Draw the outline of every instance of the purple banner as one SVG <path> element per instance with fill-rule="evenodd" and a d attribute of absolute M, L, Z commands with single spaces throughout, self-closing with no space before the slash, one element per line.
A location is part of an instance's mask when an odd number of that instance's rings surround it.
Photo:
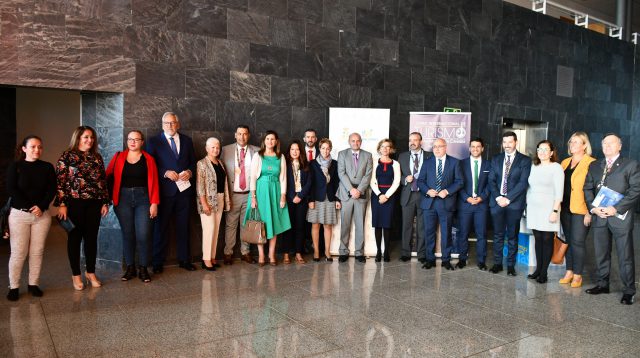
<path fill-rule="evenodd" d="M 447 143 L 447 154 L 459 159 L 465 158 L 469 156 L 469 149 L 471 114 L 470 112 L 443 113 L 437 112 L 410 112 L 410 132 L 418 132 L 422 134 L 423 139 L 422 144 L 422 148 L 427 151 L 432 151 L 433 141 L 438 138 L 444 139 Z"/>

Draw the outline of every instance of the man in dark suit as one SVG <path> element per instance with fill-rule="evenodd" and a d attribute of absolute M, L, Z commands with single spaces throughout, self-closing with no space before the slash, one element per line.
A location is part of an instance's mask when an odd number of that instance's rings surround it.
<path fill-rule="evenodd" d="M 422 135 L 418 132 L 414 132 L 409 135 L 409 151 L 404 152 L 399 155 L 399 160 L 402 177 L 402 189 L 400 199 L 400 204 L 402 208 L 402 247 L 400 260 L 404 262 L 409 261 L 411 256 L 411 240 L 413 236 L 413 228 L 414 218 L 416 221 L 416 241 L 417 255 L 419 262 L 424 264 L 426 260 L 426 254 L 424 236 L 424 223 L 420 206 L 422 196 L 417 183 L 417 178 L 423 163 L 432 153 L 423 151 L 421 146 L 422 142 Z"/>
<path fill-rule="evenodd" d="M 585 291 L 590 294 L 609 293 L 609 286 L 612 237 L 616 248 L 619 265 L 620 277 L 624 287 L 621 303 L 630 305 L 634 302 L 635 288 L 635 273 L 633 239 L 634 213 L 637 201 L 640 196 L 640 166 L 637 161 L 621 157 L 620 152 L 622 145 L 620 137 L 615 134 L 606 134 L 602 141 L 602 148 L 605 158 L 591 163 L 587 175 L 583 189 L 585 194 L 585 200 L 590 211 L 595 216 L 592 222 L 597 274 L 597 285 Z M 594 205 L 594 199 L 602 187 L 606 187 L 624 196 L 616 205 Z"/>
<path fill-rule="evenodd" d="M 193 272 L 195 268 L 191 263 L 189 225 L 189 216 L 194 198 L 194 190 L 191 180 L 195 171 L 196 162 L 192 139 L 186 135 L 178 133 L 180 126 L 178 116 L 171 112 L 166 112 L 162 118 L 163 133 L 151 138 L 147 144 L 147 150 L 154 158 L 157 164 L 160 181 L 161 198 L 158 213 L 158 217 L 155 223 L 153 243 L 153 273 L 162 273 L 168 246 L 167 230 L 171 219 L 175 219 L 177 250 L 177 254 L 180 268 Z M 185 189 L 186 185 L 192 185 Z"/>
<path fill-rule="evenodd" d="M 420 206 L 423 211 L 423 216 L 425 231 L 426 263 L 421 267 L 429 269 L 435 266 L 435 254 L 436 228 L 440 223 L 442 260 L 442 267 L 448 270 L 455 270 L 450 263 L 452 246 L 451 233 L 456 202 L 457 193 L 463 186 L 463 180 L 458 160 L 446 154 L 447 143 L 444 139 L 438 138 L 433 143 L 433 156 L 424 161 L 418 177 L 418 186 L 422 195 L 422 200 Z"/>
<path fill-rule="evenodd" d="M 457 268 L 465 268 L 468 257 L 468 240 L 469 234 L 474 228 L 477 239 L 476 249 L 477 253 L 477 265 L 480 270 L 488 270 L 485 263 L 487 242 L 486 233 L 486 225 L 488 209 L 489 191 L 488 180 L 490 169 L 490 165 L 489 161 L 483 160 L 482 155 L 484 148 L 484 141 L 480 138 L 475 138 L 470 141 L 470 157 L 461 161 L 461 166 L 464 182 L 464 188 L 459 192 L 458 199 L 458 223 L 459 229 L 457 239 L 455 243 L 456 251 L 460 254 Z"/>
<path fill-rule="evenodd" d="M 517 151 L 517 135 L 511 131 L 503 132 L 502 139 L 503 153 L 492 157 L 489 178 L 490 197 L 489 202 L 494 232 L 494 242 L 493 246 L 494 256 L 494 264 L 491 269 L 492 274 L 503 271 L 503 251 L 505 235 L 506 234 L 508 250 L 507 261 L 507 273 L 511 276 L 516 276 L 515 265 L 518 246 L 518 236 L 521 220 L 526 204 L 526 194 L 531 166 L 531 159 Z"/>
<path fill-rule="evenodd" d="M 307 128 L 304 133 L 303 140 L 305 144 L 305 149 L 303 154 L 309 163 L 315 159 L 319 153 L 316 145 L 317 141 L 317 137 L 316 130 L 312 128 Z"/>

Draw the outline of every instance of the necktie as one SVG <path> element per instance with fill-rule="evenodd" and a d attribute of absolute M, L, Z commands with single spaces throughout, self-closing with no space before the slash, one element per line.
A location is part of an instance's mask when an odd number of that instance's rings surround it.
<path fill-rule="evenodd" d="M 442 173 L 443 175 L 442 169 L 443 171 L 442 164 L 442 159 L 438 159 L 437 173 L 436 178 L 436 191 L 441 191 L 442 181 Z"/>
<path fill-rule="evenodd" d="M 607 166 L 606 165 L 607 171 L 610 171 L 613 163 L 613 160 L 612 159 L 608 159 L 606 160 Z"/>
<path fill-rule="evenodd" d="M 353 153 L 353 157 L 354 169 L 357 169 L 358 167 L 358 153 Z"/>
<path fill-rule="evenodd" d="M 246 188 L 246 184 L 245 163 L 245 149 L 241 147 L 240 152 L 240 158 L 238 158 L 238 163 L 240 167 L 239 182 L 239 188 L 244 191 Z"/>
<path fill-rule="evenodd" d="M 507 159 L 505 164 L 505 168 L 503 180 L 502 190 L 502 194 L 505 195 L 507 194 L 507 187 L 508 177 L 510 170 L 511 162 L 510 158 L 512 158 L 508 155 L 507 154 Z"/>
<path fill-rule="evenodd" d="M 171 137 L 170 138 L 170 144 L 172 151 L 173 152 L 175 157 L 178 158 L 179 156 L 179 155 L 175 141 L 173 136 Z"/>
<path fill-rule="evenodd" d="M 479 178 L 478 167 L 478 160 L 475 160 L 474 163 L 474 179 L 473 190 L 474 198 L 477 194 L 478 190 L 478 182 Z"/>
<path fill-rule="evenodd" d="M 308 160 L 309 162 L 313 161 L 313 152 L 314 151 L 310 150 L 308 152 Z"/>
<path fill-rule="evenodd" d="M 413 167 L 412 173 L 413 179 L 412 183 L 411 184 L 411 191 L 418 191 L 417 182 L 418 171 L 419 165 L 419 158 L 418 154 L 414 154 Z"/>

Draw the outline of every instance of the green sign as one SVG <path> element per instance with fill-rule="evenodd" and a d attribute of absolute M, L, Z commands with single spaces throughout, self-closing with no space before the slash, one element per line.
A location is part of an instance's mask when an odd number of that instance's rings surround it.
<path fill-rule="evenodd" d="M 462 112 L 461 109 L 458 108 L 444 107 L 444 112 Z"/>

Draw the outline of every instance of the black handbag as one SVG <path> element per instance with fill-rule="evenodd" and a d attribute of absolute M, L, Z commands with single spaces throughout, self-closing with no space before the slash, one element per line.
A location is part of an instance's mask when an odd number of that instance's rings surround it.
<path fill-rule="evenodd" d="M 9 217 L 11 210 L 11 198 L 9 198 L 6 203 L 0 210 L 0 230 L 2 234 L 2 238 L 5 239 L 9 239 L 10 235 L 9 226 Z"/>

